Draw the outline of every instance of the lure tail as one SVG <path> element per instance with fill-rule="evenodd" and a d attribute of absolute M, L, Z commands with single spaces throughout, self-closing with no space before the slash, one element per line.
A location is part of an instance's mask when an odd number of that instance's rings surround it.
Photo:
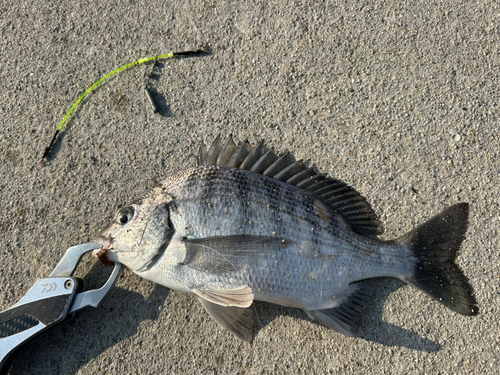
<path fill-rule="evenodd" d="M 404 243 L 410 246 L 414 256 L 417 260 L 413 271 L 413 275 L 403 280 L 409 284 L 423 291 L 450 309 L 461 314 L 470 316 L 478 314 L 479 309 L 472 288 L 467 279 L 455 262 L 458 251 L 464 239 L 468 224 L 468 217 L 469 207 L 467 203 L 461 203 L 452 206 L 402 237 L 396 241 Z"/>

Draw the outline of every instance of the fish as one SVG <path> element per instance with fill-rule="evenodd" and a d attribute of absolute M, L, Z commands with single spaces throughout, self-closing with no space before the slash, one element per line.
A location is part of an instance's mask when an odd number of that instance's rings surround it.
<path fill-rule="evenodd" d="M 94 253 L 104 264 L 122 263 L 141 277 L 169 288 L 195 296 L 214 320 L 242 341 L 252 342 L 255 317 L 252 305 L 255 300 L 303 309 L 311 318 L 343 335 L 352 336 L 354 328 L 359 326 L 374 291 L 369 279 L 381 277 L 396 278 L 424 292 L 451 310 L 466 316 L 476 315 L 479 311 L 472 286 L 455 261 L 467 231 L 469 211 L 469 203 L 459 203 L 451 206 L 401 237 L 386 242 L 378 237 L 385 231 L 369 202 L 354 189 L 339 179 L 328 176 L 294 158 L 289 152 L 279 156 L 262 141 L 253 147 L 247 140 L 236 145 L 231 135 L 224 141 L 218 136 L 208 149 L 201 143 L 197 166 L 172 175 L 135 202 L 118 210 L 113 221 L 93 240 L 103 246 Z"/>

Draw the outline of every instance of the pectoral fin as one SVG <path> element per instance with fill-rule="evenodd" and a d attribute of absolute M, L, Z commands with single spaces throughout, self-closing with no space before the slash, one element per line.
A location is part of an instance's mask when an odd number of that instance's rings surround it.
<path fill-rule="evenodd" d="M 216 274 L 229 273 L 237 271 L 241 271 L 246 272 L 252 261 L 272 252 L 280 251 L 283 247 L 284 240 L 287 244 L 291 243 L 290 239 L 272 236 L 250 235 L 234 235 L 232 236 L 219 236 L 206 238 L 186 239 L 182 241 L 185 251 L 185 257 L 183 265 L 195 270 L 212 274 Z"/>
<path fill-rule="evenodd" d="M 226 307 L 210 302 L 203 298 L 199 297 L 200 301 L 206 310 L 212 317 L 212 318 L 224 328 L 228 330 L 232 333 L 239 339 L 246 342 L 251 342 L 253 337 L 253 313 L 252 308 Z"/>
<path fill-rule="evenodd" d="M 225 290 L 208 290 L 194 289 L 193 291 L 197 296 L 214 304 L 219 305 L 225 307 L 233 307 L 246 308 L 250 306 L 253 302 L 254 296 L 252 289 L 244 285 L 233 289 Z"/>

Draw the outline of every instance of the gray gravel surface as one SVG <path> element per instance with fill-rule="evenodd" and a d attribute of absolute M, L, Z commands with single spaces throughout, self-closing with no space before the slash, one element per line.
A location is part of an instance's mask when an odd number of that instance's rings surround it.
<path fill-rule="evenodd" d="M 404 283 L 389 279 L 372 280 L 377 292 L 368 306 L 359 338 L 346 338 L 312 321 L 300 310 L 256 302 L 259 321 L 253 344 L 244 344 L 217 326 L 194 298 L 150 283 L 125 270 L 101 308 L 85 310 L 26 349 L 14 367 L 12 374 L 195 374 L 361 374 L 497 374 L 500 368 L 499 159 L 500 8 L 495 1 L 297 1 L 293 2 L 263 1 L 30 1 L 1 2 L 0 7 L 0 308 L 5 309 L 17 302 L 38 278 L 48 276 L 68 246 L 86 242 L 110 221 L 118 207 L 143 194 L 151 185 L 176 171 L 195 165 L 199 141 L 211 142 L 218 133 L 254 143 L 262 138 L 278 151 L 286 151 L 357 188 L 370 201 L 386 226 L 385 239 L 397 237 L 456 201 L 471 203 L 470 224 L 458 261 L 476 291 L 481 314 L 472 318 L 459 316 Z M 144 78 L 152 65 L 131 68 L 103 85 L 84 102 L 44 166 L 39 166 L 41 155 L 67 110 L 86 88 L 113 69 L 143 57 L 198 47 L 200 39 L 209 44 L 210 55 L 160 62 L 151 83 L 162 110 L 154 115 L 143 92 Z M 88 256 L 77 270 L 91 288 L 100 285 L 111 271 Z"/>

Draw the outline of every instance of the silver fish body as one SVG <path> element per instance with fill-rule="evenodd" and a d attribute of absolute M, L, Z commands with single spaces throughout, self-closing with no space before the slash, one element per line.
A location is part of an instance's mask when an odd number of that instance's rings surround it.
<path fill-rule="evenodd" d="M 371 288 L 361 280 L 382 276 L 398 278 L 424 291 L 459 313 L 473 315 L 478 313 L 472 290 L 465 277 L 453 261 L 464 237 L 467 226 L 468 205 L 462 204 L 453 206 L 421 227 L 394 241 L 381 241 L 376 237 L 383 230 L 366 200 L 342 182 L 318 175 L 298 162 L 282 161 L 273 154 L 265 153 L 261 143 L 254 148 L 236 147 L 230 138 L 223 146 L 217 138 L 209 152 L 201 151 L 200 166 L 180 172 L 166 180 L 140 203 L 120 210 L 115 221 L 97 238 L 105 245 L 101 253 L 107 261 L 123 263 L 144 278 L 176 290 L 196 295 L 210 314 L 222 325 L 242 340 L 251 341 L 252 301 L 258 300 L 304 309 L 312 317 L 340 333 L 352 336 L 351 327 L 360 323 L 364 305 L 371 295 Z M 428 282 L 430 273 L 437 280 Z M 442 251 L 440 256 L 432 255 L 437 251 Z"/>
<path fill-rule="evenodd" d="M 333 296 L 345 290 L 350 283 L 372 277 L 387 276 L 398 277 L 411 275 L 408 259 L 412 254 L 402 244 L 388 244 L 356 234 L 342 218 L 321 202 L 305 194 L 298 188 L 265 176 L 238 169 L 215 166 L 203 166 L 182 172 L 165 182 L 163 189 L 167 193 L 163 199 L 169 207 L 170 220 L 176 231 L 164 256 L 148 270 L 137 273 L 142 277 L 172 288 L 188 292 L 194 289 L 230 289 L 247 284 L 253 291 L 256 299 L 291 306 L 314 310 L 332 307 L 335 303 Z M 186 240 L 213 238 L 212 243 L 206 241 L 201 251 L 207 259 L 202 262 L 189 263 L 188 249 L 183 244 Z M 234 252 L 218 252 L 219 245 L 237 247 Z M 231 237 L 228 244 L 223 243 L 226 237 Z"/>

